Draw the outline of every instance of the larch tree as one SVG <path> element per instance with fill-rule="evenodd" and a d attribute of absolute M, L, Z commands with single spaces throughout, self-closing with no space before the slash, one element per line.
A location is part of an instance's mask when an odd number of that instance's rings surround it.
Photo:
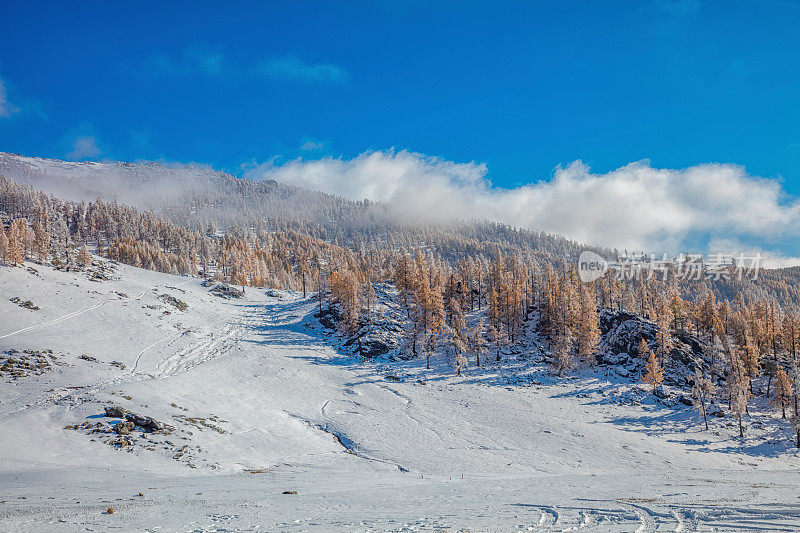
<path fill-rule="evenodd" d="M 748 409 L 748 405 L 750 397 L 750 384 L 744 368 L 742 364 L 733 364 L 730 373 L 728 377 L 730 381 L 726 383 L 729 392 L 731 411 L 737 416 L 739 428 L 740 437 L 744 437 L 743 432 L 742 416 Z"/>
<path fill-rule="evenodd" d="M 577 343 L 578 355 L 586 364 L 593 365 L 596 363 L 596 355 L 601 333 L 599 326 L 599 319 L 595 302 L 594 290 L 581 285 L 580 294 L 580 311 L 577 335 Z"/>
<path fill-rule="evenodd" d="M 790 403 L 792 399 L 792 385 L 790 380 L 783 368 L 778 368 L 775 374 L 775 381 L 774 394 L 770 401 L 771 406 L 775 409 L 781 409 L 782 413 L 782 418 L 786 419 L 786 408 Z"/>
<path fill-rule="evenodd" d="M 341 324 L 343 330 L 347 333 L 352 334 L 358 329 L 359 324 L 358 320 L 359 316 L 359 286 L 355 274 L 347 270 L 335 271 L 330 276 L 331 295 L 341 304 L 343 311 L 343 318 Z"/>
<path fill-rule="evenodd" d="M 642 380 L 643 381 L 651 386 L 654 391 L 663 381 L 663 370 L 661 365 L 653 352 L 649 351 L 648 359 L 643 371 Z"/>
<path fill-rule="evenodd" d="M 555 336 L 552 345 L 552 360 L 550 365 L 552 372 L 560 376 L 576 367 L 576 365 L 573 353 L 574 337 L 570 329 L 567 328 Z"/>
<path fill-rule="evenodd" d="M 487 335 L 491 344 L 495 348 L 496 358 L 496 362 L 501 360 L 500 352 L 501 348 L 510 343 L 501 323 L 497 328 L 490 320 L 487 330 Z"/>
<path fill-rule="evenodd" d="M 8 239 L 5 232 L 2 227 L 2 225 L 0 222 L 0 262 L 5 262 L 7 259 L 9 244 Z"/>
<path fill-rule="evenodd" d="M 796 437 L 796 447 L 800 449 L 800 413 L 796 409 L 790 419 L 790 424 L 795 433 Z"/>
<path fill-rule="evenodd" d="M 450 325 L 448 330 L 450 343 L 453 347 L 455 358 L 455 364 L 458 374 L 461 375 L 461 370 L 466 367 L 467 363 L 464 353 L 467 349 L 468 343 L 468 332 L 465 318 L 458 299 L 452 297 L 449 304 L 451 317 Z"/>
<path fill-rule="evenodd" d="M 77 261 L 80 266 L 85 267 L 92 265 L 92 259 L 86 244 L 84 244 L 80 250 L 78 254 Z"/>
<path fill-rule="evenodd" d="M 481 319 L 474 327 L 470 329 L 469 333 L 468 352 L 475 357 L 475 362 L 478 367 L 481 365 L 481 356 L 484 350 L 486 343 L 484 336 L 484 332 L 485 328 L 483 319 Z"/>
<path fill-rule="evenodd" d="M 705 376 L 703 374 L 698 366 L 695 373 L 694 383 L 692 389 L 692 397 L 695 408 L 701 412 L 706 430 L 709 430 L 707 415 L 706 402 L 708 398 L 713 397 L 715 390 L 715 386 L 712 380 Z"/>
<path fill-rule="evenodd" d="M 7 243 L 6 260 L 13 266 L 24 263 L 24 251 L 23 247 L 24 229 L 26 225 L 24 221 L 20 219 L 12 222 L 9 226 L 6 233 L 8 245 Z"/>
<path fill-rule="evenodd" d="M 460 351 L 456 353 L 455 360 L 455 365 L 458 377 L 462 375 L 461 374 L 462 370 L 466 369 L 468 363 L 467 359 L 464 354 L 464 353 Z"/>
<path fill-rule="evenodd" d="M 50 235 L 42 223 L 37 223 L 34 228 L 35 244 L 35 250 L 40 262 L 46 261 L 49 255 Z"/>
<path fill-rule="evenodd" d="M 642 360 L 647 361 L 648 357 L 651 352 L 650 348 L 644 337 L 645 336 L 641 336 L 640 342 L 638 347 L 637 352 L 638 357 Z"/>
<path fill-rule="evenodd" d="M 658 353 L 662 360 L 667 361 L 673 347 L 672 335 L 670 329 L 672 312 L 671 314 L 669 307 L 663 302 L 659 307 L 656 317 L 657 332 L 656 334 L 659 352 Z"/>

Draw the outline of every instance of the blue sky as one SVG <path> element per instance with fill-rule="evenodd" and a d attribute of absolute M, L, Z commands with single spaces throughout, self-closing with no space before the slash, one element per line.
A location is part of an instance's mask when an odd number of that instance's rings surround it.
<path fill-rule="evenodd" d="M 155 159 L 205 163 L 240 174 L 244 165 L 334 156 L 349 159 L 370 150 L 406 150 L 456 162 L 485 164 L 485 175 L 495 186 L 508 188 L 552 178 L 555 167 L 580 160 L 600 174 L 646 158 L 654 168 L 683 168 L 711 162 L 743 165 L 749 175 L 778 179 L 790 197 L 800 194 L 800 6 L 796 0 L 753 1 L 657 0 L 641 2 L 426 2 L 385 0 L 374 2 L 177 2 L 173 3 L 17 2 L 4 4 L 0 35 L 0 151 L 69 159 Z"/>

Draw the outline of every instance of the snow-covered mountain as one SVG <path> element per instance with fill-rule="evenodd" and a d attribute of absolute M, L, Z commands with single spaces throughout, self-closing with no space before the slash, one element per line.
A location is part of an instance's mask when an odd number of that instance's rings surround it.
<path fill-rule="evenodd" d="M 560 379 L 550 374 L 536 342 L 455 376 L 447 358 L 435 358 L 429 371 L 423 358 L 353 357 L 340 336 L 317 320 L 317 300 L 291 292 L 247 288 L 240 299 L 194 277 L 162 274 L 97 259 L 88 270 L 67 272 L 29 262 L 25 267 L 0 266 L 0 486 L 0 529 L 12 531 L 144 530 L 393 531 L 432 530 L 501 531 L 580 528 L 627 531 L 718 529 L 792 529 L 800 527 L 800 516 L 791 494 L 800 458 L 791 446 L 789 431 L 765 406 L 752 406 L 745 438 L 740 441 L 730 416 L 712 417 L 711 431 L 703 431 L 696 412 L 678 402 L 662 402 L 611 363 Z M 397 318 L 386 305 L 375 323 L 385 326 Z"/>

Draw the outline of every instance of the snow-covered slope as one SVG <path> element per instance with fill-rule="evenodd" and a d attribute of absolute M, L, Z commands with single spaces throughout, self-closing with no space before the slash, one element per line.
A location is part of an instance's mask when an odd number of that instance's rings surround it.
<path fill-rule="evenodd" d="M 711 432 L 702 431 L 690 408 L 668 408 L 654 402 L 628 381 L 597 370 L 557 381 L 539 365 L 508 361 L 454 376 L 449 361 L 439 360 L 427 371 L 423 361 L 369 361 L 339 353 L 313 317 L 317 302 L 293 293 L 246 288 L 245 298 L 219 298 L 197 280 L 115 265 L 108 281 L 93 281 L 89 272 L 64 272 L 30 263 L 26 268 L 0 267 L 0 349 L 4 362 L 14 358 L 0 378 L 0 530 L 82 531 L 111 529 L 164 531 L 276 530 L 285 531 L 461 529 L 496 531 L 590 527 L 606 530 L 723 528 L 784 529 L 800 527 L 795 478 L 800 460 L 768 415 L 754 415 L 749 441 L 739 442 L 726 420 L 714 421 Z M 165 424 L 162 430 L 150 432 L 137 426 L 130 435 L 117 435 L 112 428 L 123 419 L 105 415 L 111 405 Z M 107 444 L 124 437 L 130 445 Z"/>

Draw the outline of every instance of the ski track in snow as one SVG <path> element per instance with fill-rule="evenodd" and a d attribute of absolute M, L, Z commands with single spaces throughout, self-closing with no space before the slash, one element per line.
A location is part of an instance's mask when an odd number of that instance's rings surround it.
<path fill-rule="evenodd" d="M 29 326 L 6 334 L 0 335 L 0 339 L 7 338 L 22 333 L 43 327 L 54 325 L 69 319 L 76 317 L 93 310 L 97 309 L 110 302 L 123 302 L 133 300 L 139 300 L 146 294 L 155 287 L 144 291 L 133 299 L 119 298 L 109 298 L 86 308 L 68 313 L 51 320 Z"/>

